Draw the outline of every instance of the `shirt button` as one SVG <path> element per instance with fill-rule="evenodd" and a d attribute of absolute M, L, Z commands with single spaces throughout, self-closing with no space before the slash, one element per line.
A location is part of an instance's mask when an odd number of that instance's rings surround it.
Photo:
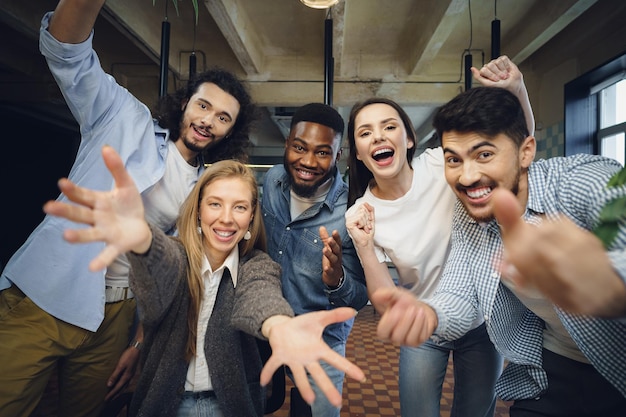
<path fill-rule="evenodd" d="M 484 320 L 487 321 L 488 321 L 488 318 L 490 318 L 486 315 L 484 315 Z"/>
<path fill-rule="evenodd" d="M 314 241 L 312 242 L 317 243 L 318 241 L 318 239 L 314 239 Z"/>
<path fill-rule="evenodd" d="M 277 252 L 281 255 L 284 253 L 282 252 L 284 251 L 280 250 Z"/>
<path fill-rule="evenodd" d="M 499 278 L 499 273 L 497 272 L 493 272 L 491 275 L 492 278 Z"/>

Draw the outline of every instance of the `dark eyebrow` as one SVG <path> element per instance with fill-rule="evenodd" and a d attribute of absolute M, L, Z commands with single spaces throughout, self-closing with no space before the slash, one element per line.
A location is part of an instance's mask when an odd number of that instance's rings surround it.
<path fill-rule="evenodd" d="M 381 121 L 380 124 L 385 124 L 390 122 L 391 121 L 397 122 L 398 121 L 395 117 L 391 117 Z M 355 130 L 366 128 L 371 128 L 372 124 L 370 123 L 364 123 L 364 124 L 357 126 Z"/>
<path fill-rule="evenodd" d="M 478 149 L 485 146 L 494 148 L 496 147 L 492 142 L 488 141 L 483 141 L 473 146 L 470 150 L 470 152 L 473 152 Z M 444 153 L 450 153 L 456 155 L 457 155 L 457 152 L 447 147 L 444 147 L 443 150 Z"/>
<path fill-rule="evenodd" d="M 292 140 L 293 143 L 299 143 L 301 146 L 306 148 L 310 148 L 311 146 L 308 142 L 298 137 L 294 137 Z M 325 145 L 319 145 L 314 148 L 317 151 L 321 150 L 325 150 L 329 152 L 333 152 L 333 147 L 330 145 L 323 144 Z"/>
<path fill-rule="evenodd" d="M 203 98 L 197 98 L 198 101 L 202 102 L 211 107 L 212 107 L 212 103 L 207 100 Z M 225 115 L 232 120 L 233 120 L 233 118 L 227 111 L 223 111 L 218 114 L 222 114 Z"/>

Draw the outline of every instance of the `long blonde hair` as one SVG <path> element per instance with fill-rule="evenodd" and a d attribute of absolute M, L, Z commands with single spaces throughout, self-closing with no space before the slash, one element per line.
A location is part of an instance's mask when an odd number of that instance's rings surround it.
<path fill-rule="evenodd" d="M 244 164 L 235 160 L 222 160 L 211 165 L 205 170 L 181 207 L 177 225 L 179 237 L 186 251 L 188 259 L 187 281 L 191 299 L 191 304 L 188 311 L 188 336 L 186 352 L 186 359 L 190 360 L 196 353 L 197 324 L 204 291 L 201 273 L 203 260 L 205 255 L 202 236 L 198 231 L 198 222 L 200 210 L 200 204 L 206 187 L 218 180 L 228 178 L 239 178 L 249 186 L 252 196 L 253 217 L 249 230 L 252 237 L 248 240 L 241 240 L 238 245 L 239 247 L 240 259 L 248 255 L 254 248 L 266 251 L 266 236 L 260 208 L 258 186 L 253 171 Z"/>

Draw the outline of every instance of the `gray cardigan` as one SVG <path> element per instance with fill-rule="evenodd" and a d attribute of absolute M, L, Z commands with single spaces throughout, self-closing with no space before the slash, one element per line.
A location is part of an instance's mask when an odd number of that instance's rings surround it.
<path fill-rule="evenodd" d="M 237 285 L 234 289 L 227 269 L 220 284 L 214 309 L 208 324 L 205 341 L 205 353 L 215 394 L 224 416 L 264 416 L 265 392 L 259 384 L 260 372 L 263 365 L 257 343 L 263 321 L 274 314 L 293 316 L 293 311 L 282 295 L 280 283 L 280 266 L 262 251 L 255 250 L 248 257 L 240 258 Z M 175 416 L 182 397 L 188 364 L 184 357 L 188 333 L 187 316 L 190 300 L 186 276 L 188 264 L 184 248 L 178 240 L 169 237 L 152 226 L 153 240 L 150 250 L 145 255 L 127 254 L 131 264 L 130 286 L 135 294 L 144 328 L 144 347 L 141 360 L 142 368 L 130 409 L 129 416 Z"/>

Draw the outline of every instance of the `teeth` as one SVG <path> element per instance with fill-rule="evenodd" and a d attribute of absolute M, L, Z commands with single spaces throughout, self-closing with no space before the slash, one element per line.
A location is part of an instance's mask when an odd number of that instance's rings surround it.
<path fill-rule="evenodd" d="M 479 198 L 487 195 L 493 190 L 489 187 L 483 187 L 483 188 L 471 190 L 467 190 L 467 195 L 471 198 Z"/>
<path fill-rule="evenodd" d="M 203 136 L 208 137 L 209 135 L 209 133 L 204 129 L 196 127 L 194 127 L 197 133 L 201 134 Z"/>
<path fill-rule="evenodd" d="M 381 149 L 374 152 L 373 156 L 378 156 L 378 155 L 390 152 L 393 152 L 389 149 Z"/>
<path fill-rule="evenodd" d="M 379 149 L 375 151 L 372 155 L 372 158 L 377 161 L 387 158 L 389 158 L 393 156 L 394 152 L 394 150 L 390 148 L 382 148 L 384 149 Z"/>
<path fill-rule="evenodd" d="M 312 177 L 314 174 L 308 171 L 300 170 L 297 171 L 303 176 L 310 177 Z"/>
<path fill-rule="evenodd" d="M 228 237 L 233 235 L 235 233 L 233 232 L 228 232 L 216 231 L 216 234 L 222 237 Z"/>

